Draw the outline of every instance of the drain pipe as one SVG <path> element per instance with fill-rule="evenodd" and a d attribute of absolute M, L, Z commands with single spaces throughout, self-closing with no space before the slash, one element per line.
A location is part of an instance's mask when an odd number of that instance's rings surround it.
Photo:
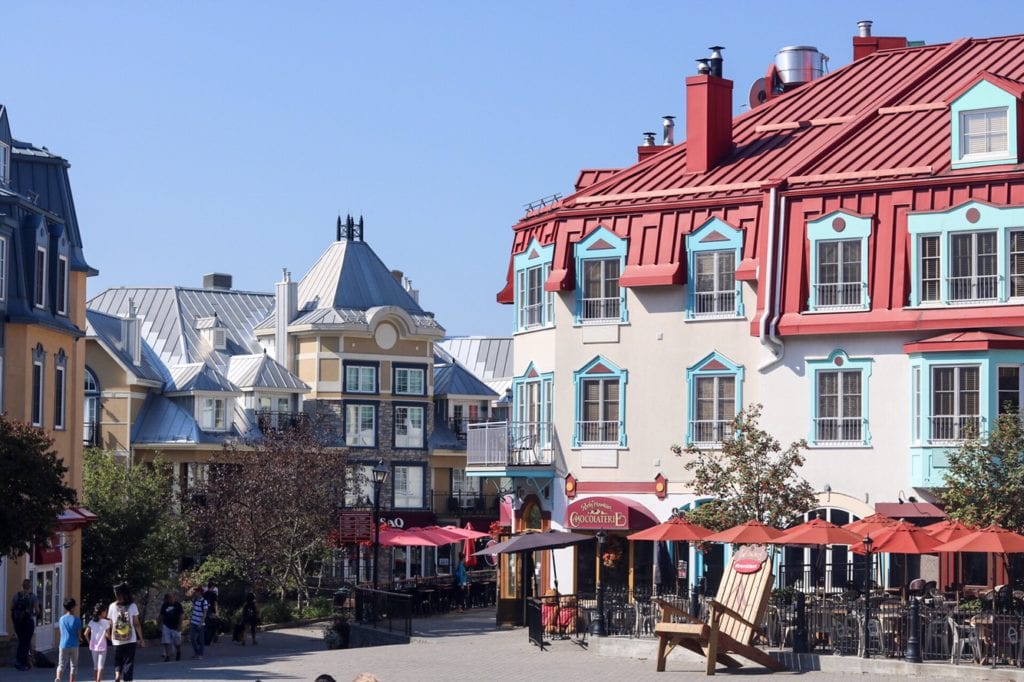
<path fill-rule="evenodd" d="M 773 329 L 778 320 L 779 298 L 779 274 L 782 270 L 780 262 L 776 264 L 778 247 L 775 241 L 782 242 L 777 236 L 777 219 L 778 187 L 773 185 L 769 191 L 768 237 L 767 242 L 765 307 L 759 323 L 759 337 L 761 345 L 768 349 L 772 356 L 757 368 L 762 373 L 766 372 L 783 359 L 784 353 L 784 345 Z"/>

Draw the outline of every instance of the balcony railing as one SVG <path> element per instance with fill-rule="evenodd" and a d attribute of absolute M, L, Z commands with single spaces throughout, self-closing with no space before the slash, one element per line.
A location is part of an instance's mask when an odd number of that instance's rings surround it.
<path fill-rule="evenodd" d="M 620 436 L 622 425 L 618 420 L 612 421 L 583 421 L 577 422 L 577 442 L 581 445 L 618 445 L 620 441 Z"/>
<path fill-rule="evenodd" d="M 460 440 L 464 440 L 467 434 L 467 430 L 470 424 L 484 423 L 488 421 L 486 417 L 480 418 L 453 418 L 448 419 L 447 425 L 450 429 Z"/>
<path fill-rule="evenodd" d="M 864 300 L 863 295 L 865 286 L 859 282 L 850 282 L 848 283 L 830 283 L 813 285 L 815 293 L 815 309 L 820 310 L 824 309 L 839 310 L 862 309 Z"/>
<path fill-rule="evenodd" d="M 309 424 L 309 414 L 302 412 L 287 412 L 264 410 L 255 410 L 256 425 L 262 433 L 269 433 L 292 430 Z"/>
<path fill-rule="evenodd" d="M 930 442 L 940 442 L 957 443 L 979 435 L 981 423 L 980 415 L 944 415 L 930 417 Z"/>
<path fill-rule="evenodd" d="M 486 422 L 467 425 L 467 465 L 503 467 L 510 466 L 550 466 L 553 462 L 553 448 L 554 432 L 551 422 Z"/>
<path fill-rule="evenodd" d="M 694 420 L 691 424 L 692 439 L 694 443 L 701 444 L 715 444 L 723 442 L 732 436 L 734 431 L 733 420 Z"/>
<path fill-rule="evenodd" d="M 498 512 L 499 497 L 498 493 L 487 493 L 463 491 L 431 491 L 432 501 L 432 509 L 436 514 L 459 515 L 479 515 Z"/>
<path fill-rule="evenodd" d="M 831 417 L 815 418 L 815 441 L 819 443 L 840 444 L 862 444 L 866 421 L 860 417 L 849 417 L 843 418 Z"/>
<path fill-rule="evenodd" d="M 694 315 L 699 317 L 732 316 L 736 314 L 736 291 L 722 291 L 720 292 L 696 292 L 694 296 Z"/>
<path fill-rule="evenodd" d="M 98 420 L 96 421 L 83 423 L 83 445 L 86 447 L 97 447 L 101 445 L 101 433 Z"/>
<path fill-rule="evenodd" d="M 604 297 L 602 298 L 582 298 L 582 305 L 583 309 L 581 319 L 586 322 L 609 321 L 619 321 L 621 318 L 621 299 L 618 297 Z"/>
<path fill-rule="evenodd" d="M 966 302 L 996 300 L 998 296 L 998 276 L 994 275 L 967 277 L 952 277 L 947 279 L 949 302 Z"/>
<path fill-rule="evenodd" d="M 544 304 L 542 303 L 523 305 L 521 312 L 521 328 L 528 328 L 542 325 L 544 322 Z"/>

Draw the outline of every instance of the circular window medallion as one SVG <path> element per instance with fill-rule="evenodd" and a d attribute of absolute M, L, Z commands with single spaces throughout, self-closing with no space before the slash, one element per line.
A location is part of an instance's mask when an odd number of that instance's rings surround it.
<path fill-rule="evenodd" d="M 846 226 L 846 222 L 844 218 L 840 217 L 836 217 L 832 222 L 832 227 L 835 232 L 840 233 L 844 231 Z"/>
<path fill-rule="evenodd" d="M 968 222 L 973 224 L 978 222 L 980 219 L 980 211 L 976 208 L 969 208 L 966 213 L 966 218 Z"/>
<path fill-rule="evenodd" d="M 834 365 L 837 366 L 841 366 L 845 363 L 842 357 L 837 357 L 835 358 L 834 359 Z"/>
<path fill-rule="evenodd" d="M 397 341 L 398 337 L 397 329 L 390 324 L 386 323 L 382 323 L 375 329 L 374 336 L 375 341 L 379 347 L 385 350 L 391 349 Z"/>

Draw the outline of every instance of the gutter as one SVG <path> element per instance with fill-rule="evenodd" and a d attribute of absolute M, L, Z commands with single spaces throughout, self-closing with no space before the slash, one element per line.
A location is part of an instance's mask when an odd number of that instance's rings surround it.
<path fill-rule="evenodd" d="M 765 307 L 759 323 L 759 338 L 761 345 L 769 350 L 772 357 L 759 365 L 758 370 L 763 374 L 782 361 L 784 354 L 784 344 L 777 334 L 777 325 L 780 318 L 779 292 L 782 269 L 778 254 L 782 240 L 777 234 L 778 194 L 778 186 L 772 186 L 769 191 L 769 214 L 765 280 L 767 287 L 765 294 Z M 784 197 L 781 202 L 784 209 Z"/>

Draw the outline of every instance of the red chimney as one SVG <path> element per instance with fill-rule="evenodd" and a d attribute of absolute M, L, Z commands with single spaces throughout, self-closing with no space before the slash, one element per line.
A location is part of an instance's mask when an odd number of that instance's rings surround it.
<path fill-rule="evenodd" d="M 871 30 L 872 22 L 868 20 L 858 22 L 859 35 L 853 37 L 853 58 L 855 62 L 880 50 L 893 49 L 900 49 L 908 47 L 908 41 L 906 37 L 871 36 Z"/>
<path fill-rule="evenodd" d="M 714 75 L 697 75 L 686 79 L 686 157 L 687 171 L 695 173 L 706 172 L 729 154 L 732 148 L 732 99 L 733 81 Z"/>

